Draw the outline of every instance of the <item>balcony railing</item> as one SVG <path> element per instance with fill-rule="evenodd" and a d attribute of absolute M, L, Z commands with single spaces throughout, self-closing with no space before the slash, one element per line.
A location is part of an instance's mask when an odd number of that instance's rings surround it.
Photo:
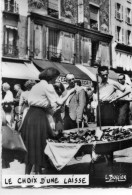
<path fill-rule="evenodd" d="M 16 2 L 12 4 L 9 0 L 6 4 L 5 2 L 5 11 L 8 12 L 13 13 L 17 13 L 18 15 L 19 11 L 19 8 L 17 3 Z"/>
<path fill-rule="evenodd" d="M 15 46 L 6 44 L 4 45 L 3 46 L 3 55 L 8 57 L 9 56 L 14 57 L 18 57 L 18 50 L 17 46 Z"/>
<path fill-rule="evenodd" d="M 54 47 L 52 48 L 48 48 L 47 51 L 47 58 L 52 61 L 61 62 L 61 58 L 62 54 L 61 50 L 55 49 Z"/>

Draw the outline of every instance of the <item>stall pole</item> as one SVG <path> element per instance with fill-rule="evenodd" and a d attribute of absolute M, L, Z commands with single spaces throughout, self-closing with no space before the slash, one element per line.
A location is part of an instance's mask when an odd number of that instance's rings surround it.
<path fill-rule="evenodd" d="M 97 82 L 97 91 L 98 105 L 98 109 L 99 121 L 99 125 L 101 131 L 101 114 L 100 103 L 99 90 L 99 78 L 98 74 L 96 74 Z"/>

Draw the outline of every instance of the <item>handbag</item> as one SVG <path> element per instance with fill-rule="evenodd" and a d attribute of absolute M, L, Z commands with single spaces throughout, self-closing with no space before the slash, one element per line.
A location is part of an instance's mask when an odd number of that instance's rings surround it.
<path fill-rule="evenodd" d="M 5 112 L 9 112 L 10 113 L 12 109 L 12 104 L 10 103 L 5 102 L 4 104 L 3 102 L 3 109 Z"/>
<path fill-rule="evenodd" d="M 6 149 L 14 150 L 18 150 L 23 152 L 27 152 L 27 150 L 25 146 L 21 136 L 20 133 L 14 130 L 12 130 L 8 125 L 6 126 L 2 126 L 2 147 Z"/>

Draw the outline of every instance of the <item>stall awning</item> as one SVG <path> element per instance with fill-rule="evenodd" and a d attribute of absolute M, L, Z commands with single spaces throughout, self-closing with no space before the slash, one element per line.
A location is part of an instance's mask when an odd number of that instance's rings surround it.
<path fill-rule="evenodd" d="M 2 62 L 1 64 L 1 68 L 2 72 L 1 74 L 3 78 L 7 78 L 22 79 L 31 79 L 38 80 L 38 76 L 40 72 L 38 70 L 33 64 L 34 63 L 26 63 L 22 62 L 24 63 L 10 62 Z"/>
<path fill-rule="evenodd" d="M 75 65 L 64 63 L 60 63 L 54 62 L 43 60 L 33 60 L 34 64 L 38 66 L 40 69 L 44 69 L 48 67 L 52 67 L 57 68 L 60 72 L 61 76 L 65 76 L 69 73 L 70 73 L 74 74 L 76 79 L 87 80 L 91 80 L 89 76 L 82 71 L 77 67 Z"/>
<path fill-rule="evenodd" d="M 60 66 L 64 68 L 65 70 L 66 68 L 67 73 L 71 73 L 74 74 L 74 75 L 76 79 L 87 80 L 91 80 L 89 76 L 82 71 L 77 67 L 75 65 L 64 63 L 60 63 L 56 64 L 60 67 Z"/>
<path fill-rule="evenodd" d="M 78 64 L 80 65 L 76 65 L 76 66 L 87 74 L 88 74 L 88 75 L 91 79 L 91 80 L 96 82 L 97 81 L 96 76 L 96 75 L 98 71 L 98 69 L 94 67 L 85 66 Z M 113 71 L 114 70 L 109 70 L 109 79 L 112 80 L 117 81 L 118 77 L 118 74 Z"/>
<path fill-rule="evenodd" d="M 64 69 L 63 71 L 62 69 L 57 67 L 55 62 L 53 62 L 46 60 L 39 60 L 33 59 L 33 63 L 38 67 L 40 71 L 44 70 L 44 69 L 49 67 L 53 67 L 59 70 L 60 71 L 60 75 L 63 76 L 67 75 L 66 74 Z"/>

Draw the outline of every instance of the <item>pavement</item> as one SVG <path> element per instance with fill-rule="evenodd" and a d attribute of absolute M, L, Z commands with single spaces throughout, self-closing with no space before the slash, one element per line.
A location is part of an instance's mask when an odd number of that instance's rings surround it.
<path fill-rule="evenodd" d="M 90 176 L 90 186 L 88 187 L 130 187 L 132 183 L 132 147 L 120 151 L 114 152 L 114 163 L 109 165 L 104 161 L 104 162 L 95 163 L 93 167 L 91 165 L 91 157 L 90 155 L 86 155 L 81 158 L 83 159 L 77 160 L 73 158 L 66 167 L 64 167 L 61 171 L 57 171 L 52 165 L 50 168 L 44 170 L 42 174 L 50 174 L 54 175 L 59 174 L 89 174 Z M 25 173 L 25 164 L 21 164 L 16 160 L 14 160 L 14 161 L 10 163 L 10 168 L 6 168 L 2 169 L 2 175 L 24 175 Z M 107 174 L 108 175 L 123 175 L 121 174 L 126 175 L 127 179 L 127 181 L 123 182 L 106 183 L 105 179 Z M 31 174 L 34 175 L 33 171 Z"/>

